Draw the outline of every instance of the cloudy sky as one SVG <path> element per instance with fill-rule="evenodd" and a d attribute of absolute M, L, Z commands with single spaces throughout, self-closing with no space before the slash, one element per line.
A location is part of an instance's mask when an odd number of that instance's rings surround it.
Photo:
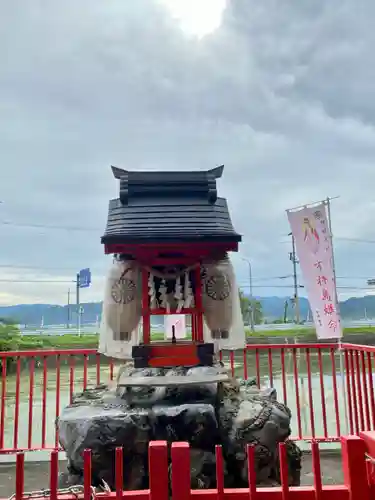
<path fill-rule="evenodd" d="M 227 197 L 236 230 L 244 235 L 240 255 L 234 257 L 238 280 L 241 286 L 247 286 L 248 267 L 241 256 L 252 260 L 256 295 L 289 295 L 292 279 L 278 279 L 291 273 L 286 209 L 331 196 L 341 196 L 332 202 L 333 227 L 341 298 L 365 294 L 366 277 L 375 276 L 375 33 L 372 28 L 375 6 L 373 0 L 303 0 L 209 0 L 14 0 L 2 3 L 0 25 L 0 198 L 1 248 L 0 304 L 40 302 L 65 303 L 76 271 L 85 266 L 93 269 L 93 289 L 82 292 L 82 301 L 101 300 L 104 275 L 109 264 L 99 240 L 106 222 L 108 199 L 117 196 L 118 187 L 110 172 L 110 164 L 130 169 L 206 169 L 225 163 L 225 172 L 219 186 L 220 194 Z"/>

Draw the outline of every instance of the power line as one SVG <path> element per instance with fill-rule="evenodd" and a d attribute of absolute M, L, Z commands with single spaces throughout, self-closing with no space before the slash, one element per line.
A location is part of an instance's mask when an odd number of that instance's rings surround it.
<path fill-rule="evenodd" d="M 340 237 L 334 237 L 334 240 L 340 240 L 357 243 L 364 243 L 375 244 L 375 240 L 364 239 L 358 238 Z"/>
<path fill-rule="evenodd" d="M 272 284 L 270 285 L 253 285 L 253 288 L 260 289 L 258 288 L 267 289 L 286 289 L 288 290 L 293 288 L 293 285 L 276 285 Z M 249 286 L 243 285 L 242 287 L 242 285 L 238 287 L 241 289 L 245 289 L 249 288 Z M 303 287 L 301 286 L 301 288 L 305 288 Z"/>
<path fill-rule="evenodd" d="M 79 266 L 65 267 L 51 266 L 51 267 L 27 265 L 25 264 L 0 264 L 0 268 L 7 269 L 7 268 L 12 269 L 40 270 L 45 271 L 55 271 L 57 270 L 62 271 L 66 271 L 75 272 Z M 277 280 L 281 280 L 288 279 L 294 276 L 290 274 L 288 275 L 282 275 L 263 277 L 253 278 L 253 281 L 259 282 L 264 281 Z M 369 279 L 369 276 L 338 276 L 337 279 L 345 280 L 352 279 L 354 280 L 359 279 L 365 280 Z M 106 270 L 101 270 L 96 274 L 102 274 L 103 276 L 106 274 Z M 300 274 L 298 277 L 301 278 Z"/>
<path fill-rule="evenodd" d="M 338 276 L 337 279 L 341 279 L 345 280 L 350 279 L 359 279 L 368 280 L 369 278 L 369 276 L 364 277 L 362 276 Z"/>
<path fill-rule="evenodd" d="M 275 284 L 269 284 L 267 285 L 253 285 L 254 288 L 285 288 L 290 289 L 294 288 L 294 284 L 281 285 Z M 356 286 L 337 286 L 337 289 L 358 290 L 371 290 L 375 291 L 375 288 L 371 286 L 362 286 L 364 287 Z M 249 285 L 240 285 L 239 288 L 249 288 Z M 299 285 L 298 288 L 305 288 L 304 285 Z"/>
<path fill-rule="evenodd" d="M 74 231 L 89 232 L 102 232 L 103 228 L 96 227 L 78 226 L 64 226 L 43 224 L 31 223 L 21 223 L 10 221 L 1 221 L 0 224 L 14 227 L 29 228 L 39 229 L 54 230 Z M 354 243 L 375 244 L 375 240 L 370 239 L 354 238 L 337 236 L 333 236 L 334 240 L 345 241 Z M 279 243 L 284 244 L 290 244 L 289 240 L 285 241 L 279 241 Z"/>
<path fill-rule="evenodd" d="M 40 266 L 27 265 L 23 264 L 22 265 L 10 264 L 0 264 L 0 268 L 5 269 L 9 268 L 10 269 L 32 270 L 51 271 L 67 271 L 75 273 L 77 272 L 77 269 L 81 266 L 64 267 L 60 267 L 54 266 L 50 267 Z M 105 274 L 107 272 L 104 270 L 100 270 L 99 273 Z M 89 269 L 93 270 L 93 267 Z"/>
<path fill-rule="evenodd" d="M 341 236 L 333 236 L 333 240 L 345 241 L 355 243 L 375 244 L 375 240 L 370 239 L 356 238 L 347 237 Z M 290 244 L 290 241 L 286 240 L 284 241 L 279 241 L 279 243 L 284 244 Z"/>
<path fill-rule="evenodd" d="M 275 276 L 267 277 L 253 278 L 253 281 L 267 281 L 275 279 L 279 279 L 281 280 L 289 278 L 290 278 L 294 275 L 285 275 L 281 276 Z"/>
<path fill-rule="evenodd" d="M 0 282 L 13 283 L 75 283 L 75 280 L 33 280 L 15 279 L 0 279 Z"/>
<path fill-rule="evenodd" d="M 53 280 L 23 279 L 0 279 L 0 282 L 5 283 L 47 283 L 52 284 L 65 283 L 75 283 L 75 280 Z M 281 285 L 272 283 L 273 284 L 261 285 L 253 285 L 254 288 L 278 288 L 291 289 L 295 286 L 292 284 Z M 373 290 L 374 292 L 374 287 L 368 286 L 358 287 L 360 286 L 338 286 L 337 289 L 358 290 Z M 249 285 L 241 285 L 238 287 L 242 289 L 245 288 L 249 288 Z M 299 288 L 306 288 L 302 285 L 299 285 Z"/>
<path fill-rule="evenodd" d="M 76 272 L 78 266 L 69 268 L 61 267 L 55 267 L 35 266 L 24 265 L 4 264 L 0 264 L 0 268 L 19 269 L 41 270 L 47 270 L 45 271 L 54 270 L 60 270 Z"/>

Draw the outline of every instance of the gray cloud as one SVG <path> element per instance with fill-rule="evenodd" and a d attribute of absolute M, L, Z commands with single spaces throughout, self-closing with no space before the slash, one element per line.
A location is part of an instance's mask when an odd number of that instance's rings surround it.
<path fill-rule="evenodd" d="M 2 171 L 0 221 L 63 226 L 88 226 L 92 231 L 76 232 L 2 225 L 2 243 L 0 260 L 2 264 L 45 266 L 44 277 L 66 279 L 79 267 L 90 265 L 98 277 L 105 272 L 106 264 L 99 238 L 104 229 L 108 199 L 117 195 L 118 188 L 109 171 L 110 163 L 134 169 L 205 169 L 224 162 L 227 169 L 219 187 L 222 195 L 227 196 L 236 228 L 245 235 L 240 253 L 253 260 L 255 277 L 278 276 L 290 273 L 285 236 L 289 231 L 284 209 L 330 196 L 342 195 L 332 206 L 335 235 L 375 241 L 375 196 L 372 189 L 375 184 L 374 73 L 373 55 L 374 35 L 370 25 L 375 8 L 370 0 L 356 2 L 346 0 L 291 2 L 236 0 L 229 2 L 219 29 L 200 40 L 185 36 L 160 3 L 144 0 L 133 2 L 88 0 L 56 2 L 16 0 L 3 4 L 0 25 L 0 167 Z M 339 276 L 365 276 L 375 273 L 371 246 L 338 239 L 336 245 Z M 0 283 L 0 300 L 48 300 L 63 301 L 61 286 L 30 287 Z M 247 267 L 239 258 L 235 258 L 239 282 L 247 283 Z M 12 267 L 5 272 L 14 277 L 25 273 Z M 290 292 L 276 289 L 259 289 L 259 293 Z M 99 283 L 90 296 L 100 299 Z"/>

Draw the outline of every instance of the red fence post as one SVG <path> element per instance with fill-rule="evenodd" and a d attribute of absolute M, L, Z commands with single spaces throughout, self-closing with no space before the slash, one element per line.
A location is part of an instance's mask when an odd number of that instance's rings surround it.
<path fill-rule="evenodd" d="M 58 496 L 58 452 L 59 451 L 55 450 L 51 452 L 50 459 L 50 500 L 57 500 Z"/>
<path fill-rule="evenodd" d="M 280 469 L 280 473 L 282 500 L 287 500 L 290 498 L 289 491 L 289 476 L 287 458 L 286 452 L 286 448 L 284 443 L 279 443 L 279 455 Z"/>
<path fill-rule="evenodd" d="M 286 377 L 285 372 L 286 374 L 285 363 L 285 349 L 283 348 L 281 348 L 281 354 L 280 352 L 281 360 L 281 368 L 282 380 L 283 400 L 284 404 L 287 405 L 287 390 Z"/>
<path fill-rule="evenodd" d="M 18 453 L 16 456 L 16 478 L 15 499 L 18 500 L 22 500 L 24 491 L 24 453 Z"/>
<path fill-rule="evenodd" d="M 374 388 L 373 380 L 372 361 L 372 354 L 371 352 L 367 352 L 368 379 L 370 396 L 371 412 L 372 420 L 372 424 L 369 429 L 375 429 L 375 409 Z"/>
<path fill-rule="evenodd" d="M 272 350 L 270 349 L 268 349 L 268 363 L 269 375 L 270 387 L 274 388 L 273 387 L 273 367 Z"/>
<path fill-rule="evenodd" d="M 83 453 L 84 467 L 84 500 L 91 500 L 91 496 L 92 488 L 91 490 L 92 482 L 92 462 L 91 457 L 92 459 L 91 450 L 89 449 L 85 449 Z"/>
<path fill-rule="evenodd" d="M 168 461 L 168 456 L 167 441 L 153 441 L 149 443 L 149 476 L 150 500 L 169 500 L 169 484 Z"/>
<path fill-rule="evenodd" d="M 231 376 L 234 377 L 235 375 L 235 363 L 234 352 L 232 349 L 230 352 L 230 362 Z"/>
<path fill-rule="evenodd" d="M 375 456 L 375 431 L 369 431 L 365 432 L 360 432 L 360 436 L 363 440 L 365 444 L 367 454 L 370 459 L 366 464 L 367 468 L 367 476 L 370 489 L 372 497 L 373 498 L 375 491 L 375 468 L 374 464 Z"/>
<path fill-rule="evenodd" d="M 259 349 L 255 349 L 256 365 L 256 375 L 257 387 L 260 388 L 260 381 L 261 377 L 260 372 L 260 364 L 259 353 Z"/>
<path fill-rule="evenodd" d="M 248 476 L 249 496 L 249 500 L 256 500 L 256 482 L 257 478 L 256 477 L 255 454 L 255 450 L 253 445 L 247 444 L 247 470 Z"/>
<path fill-rule="evenodd" d="M 56 359 L 56 388 L 55 409 L 55 418 L 59 417 L 60 411 L 60 400 L 61 372 L 61 368 L 60 364 L 61 358 L 60 354 L 57 354 Z M 59 427 L 55 426 L 55 448 L 57 448 L 59 443 L 58 428 Z"/>
<path fill-rule="evenodd" d="M 191 482 L 190 459 L 190 453 L 189 444 L 185 442 L 176 442 L 172 444 L 171 454 L 172 460 L 172 500 L 189 500 L 191 495 Z"/>
<path fill-rule="evenodd" d="M 355 432 L 354 427 L 354 423 L 353 406 L 352 399 L 351 376 L 351 371 L 349 355 L 349 352 L 346 348 L 344 353 L 345 359 L 345 367 L 346 385 L 347 399 L 348 405 L 349 427 L 349 431 L 352 435 Z"/>
<path fill-rule="evenodd" d="M 370 490 L 367 478 L 367 472 L 365 456 L 366 448 L 365 441 L 359 437 L 355 436 L 341 437 L 342 449 L 342 459 L 345 485 L 348 487 L 350 500 L 355 500 L 359 499 L 364 500 L 370 500 Z"/>
<path fill-rule="evenodd" d="M 323 497 L 322 484 L 321 469 L 319 449 L 319 444 L 315 441 L 311 442 L 312 460 L 312 464 L 314 480 L 315 500 L 321 500 Z"/>
<path fill-rule="evenodd" d="M 20 401 L 20 386 L 21 364 L 21 359 L 18 355 L 16 363 L 16 377 L 15 400 L 14 419 L 13 448 L 18 450 L 18 442 L 19 422 L 19 413 L 20 407 L 19 409 Z"/>
<path fill-rule="evenodd" d="M 243 377 L 246 381 L 248 378 L 247 359 L 247 351 L 246 346 L 243 351 L 243 362 L 244 366 Z"/>
<path fill-rule="evenodd" d="M 29 388 L 28 419 L 28 448 L 32 448 L 32 441 L 33 421 L 33 410 L 34 392 L 34 388 L 35 366 L 35 358 L 31 357 L 29 365 Z"/>
<path fill-rule="evenodd" d="M 47 407 L 47 358 L 45 355 L 43 358 L 43 366 L 42 399 L 42 426 L 41 447 L 45 449 L 46 443 L 46 430 L 47 418 L 46 420 L 47 413 L 46 415 Z"/>
<path fill-rule="evenodd" d="M 360 437 L 364 440 L 366 447 L 366 451 L 368 455 L 374 459 L 375 459 L 375 431 L 365 431 L 367 432 L 362 432 L 360 433 Z"/>
<path fill-rule="evenodd" d="M 123 448 L 121 447 L 117 447 L 115 451 L 115 476 L 116 492 L 116 496 L 117 500 L 121 500 L 123 495 Z"/>
<path fill-rule="evenodd" d="M 224 500 L 224 463 L 222 449 L 221 445 L 217 445 L 215 446 L 216 468 L 216 482 L 217 496 L 217 500 Z"/>
<path fill-rule="evenodd" d="M 0 449 L 4 448 L 5 421 L 5 410 L 6 392 L 7 388 L 6 384 L 7 378 L 7 358 L 3 357 L 1 358 L 2 370 L 2 377 L 1 388 L 2 386 L 1 395 L 0 420 Z"/>
<path fill-rule="evenodd" d="M 365 412 L 366 422 L 366 426 L 365 430 L 369 430 L 371 429 L 370 418 L 370 400 L 368 396 L 367 378 L 366 375 L 367 375 L 366 370 L 365 355 L 364 351 L 361 351 L 360 354 L 361 362 L 361 366 L 362 380 L 364 396 Z"/>
<path fill-rule="evenodd" d="M 341 434 L 340 421 L 340 414 L 338 400 L 338 391 L 337 384 L 336 369 L 335 354 L 335 350 L 331 347 L 330 352 L 332 371 L 333 384 L 334 400 L 335 413 L 336 421 L 336 433 L 338 438 Z"/>

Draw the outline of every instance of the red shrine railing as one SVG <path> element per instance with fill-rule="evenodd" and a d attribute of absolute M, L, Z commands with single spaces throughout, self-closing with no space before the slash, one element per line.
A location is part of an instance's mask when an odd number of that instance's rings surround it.
<path fill-rule="evenodd" d="M 234 375 L 247 379 L 253 377 L 258 387 L 275 387 L 279 401 L 288 405 L 292 412 L 292 439 L 297 440 L 329 442 L 339 441 L 341 436 L 375 429 L 374 366 L 375 347 L 343 344 L 341 356 L 335 345 L 324 344 L 249 345 L 242 351 L 222 352 L 222 359 Z M 56 449 L 58 445 L 58 437 L 54 423 L 62 408 L 71 402 L 74 393 L 114 379 L 120 363 L 102 356 L 92 349 L 40 351 L 0 352 L 0 358 L 2 374 L 0 408 L 0 454 L 24 451 Z"/>
<path fill-rule="evenodd" d="M 343 485 L 323 485 L 318 442 L 311 443 L 313 471 L 313 486 L 288 487 L 288 466 L 285 445 L 281 444 L 279 448 L 281 487 L 256 487 L 254 451 L 253 446 L 247 445 L 247 468 L 248 486 L 244 488 L 230 489 L 224 487 L 224 464 L 221 446 L 216 446 L 216 487 L 212 489 L 191 490 L 191 479 L 190 451 L 188 443 L 171 443 L 171 475 L 168 462 L 168 445 L 165 441 L 150 442 L 149 447 L 149 464 L 148 469 L 149 488 L 145 490 L 123 491 L 123 449 L 118 447 L 115 451 L 115 491 L 111 492 L 96 493 L 92 488 L 91 461 L 91 450 L 84 450 L 84 474 L 82 486 L 71 489 L 58 490 L 58 451 L 52 451 L 50 457 L 49 489 L 47 493 L 41 491 L 39 495 L 55 500 L 59 499 L 70 500 L 80 498 L 90 500 L 94 497 L 104 500 L 110 500 L 130 498 L 136 500 L 184 500 L 192 499 L 213 500 L 294 500 L 323 500 L 329 498 L 333 500 L 370 500 L 374 491 L 372 463 L 366 459 L 365 453 L 373 450 L 375 446 L 375 439 L 371 433 L 364 433 L 363 439 L 353 436 L 341 438 L 341 453 L 343 477 Z M 24 453 L 18 453 L 16 461 L 15 490 L 15 500 L 27 498 L 29 494 L 24 492 Z"/>

